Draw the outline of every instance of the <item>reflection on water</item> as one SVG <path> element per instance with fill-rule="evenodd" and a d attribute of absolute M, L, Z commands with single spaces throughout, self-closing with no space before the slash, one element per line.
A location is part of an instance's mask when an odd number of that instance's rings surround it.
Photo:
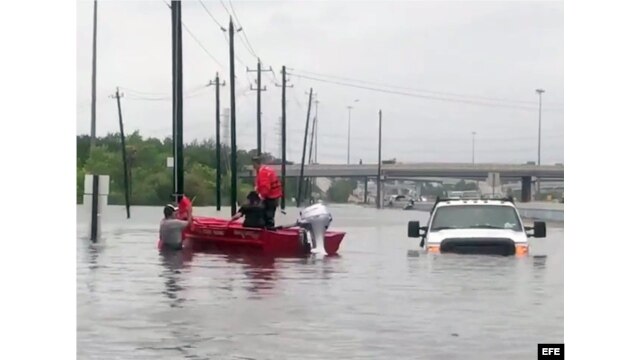
<path fill-rule="evenodd" d="M 538 256 L 533 256 L 533 266 L 539 269 L 544 269 L 546 265 L 546 261 L 547 257 L 546 255 L 536 255 Z"/>
<path fill-rule="evenodd" d="M 548 228 L 549 241 L 539 243 L 537 253 L 547 255 L 522 258 L 446 254 L 442 256 L 407 256 L 407 250 L 417 248 L 416 242 L 406 238 L 406 222 L 416 215 L 400 211 L 336 207 L 334 211 L 335 226 L 348 232 L 338 257 L 313 256 L 277 258 L 246 252 L 219 252 L 159 251 L 156 247 L 158 209 L 134 208 L 132 221 L 124 223 L 119 219 L 103 224 L 104 240 L 95 245 L 78 237 L 78 359 L 157 358 L 180 359 L 317 359 L 344 358 L 377 359 L 509 359 L 532 358 L 537 343 L 563 341 L 563 229 Z"/>
<path fill-rule="evenodd" d="M 189 250 L 173 251 L 164 249 L 159 251 L 161 262 L 164 268 L 159 275 L 165 279 L 165 289 L 162 293 L 168 297 L 171 300 L 170 307 L 181 307 L 181 305 L 185 300 L 180 294 L 185 288 L 180 285 L 180 275 L 184 269 L 188 266 L 188 262 L 193 258 L 193 254 Z"/>
<path fill-rule="evenodd" d="M 249 298 L 258 299 L 264 296 L 268 296 L 274 288 L 278 275 L 275 265 L 275 258 L 255 253 L 244 253 L 237 251 L 233 253 L 229 253 L 224 257 L 227 262 L 241 265 L 243 273 L 248 282 L 244 287 L 249 293 Z"/>
<path fill-rule="evenodd" d="M 102 249 L 102 246 L 97 244 L 92 243 L 84 249 L 83 254 L 87 259 L 87 267 L 90 272 L 91 278 L 97 276 L 94 274 L 100 267 L 98 263 L 100 253 Z M 86 284 L 89 293 L 93 295 L 96 291 L 96 281 L 87 281 Z"/>

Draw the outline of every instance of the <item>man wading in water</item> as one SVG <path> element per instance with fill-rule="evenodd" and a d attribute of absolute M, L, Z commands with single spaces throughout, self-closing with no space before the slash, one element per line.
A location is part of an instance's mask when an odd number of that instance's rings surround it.
<path fill-rule="evenodd" d="M 265 210 L 265 226 L 268 228 L 275 228 L 275 223 L 274 219 L 276 210 L 279 204 L 279 200 L 282 196 L 282 188 L 280 180 L 273 170 L 269 167 L 262 164 L 262 160 L 260 156 L 256 156 L 252 158 L 253 166 L 256 171 L 255 186 L 255 190 L 259 195 L 263 202 Z"/>
<path fill-rule="evenodd" d="M 192 210 L 190 205 L 187 210 L 187 220 L 183 220 L 176 218 L 177 209 L 173 205 L 169 204 L 164 207 L 164 218 L 160 224 L 159 234 L 162 247 L 166 249 L 178 250 L 182 250 L 182 236 L 183 230 L 192 224 Z"/>

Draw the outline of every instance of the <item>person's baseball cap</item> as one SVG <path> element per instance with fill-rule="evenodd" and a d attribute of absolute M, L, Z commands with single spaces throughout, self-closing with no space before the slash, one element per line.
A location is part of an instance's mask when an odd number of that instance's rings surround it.
<path fill-rule="evenodd" d="M 169 216 L 173 214 L 177 209 L 174 205 L 170 204 L 165 205 L 165 206 L 163 211 L 165 216 Z"/>

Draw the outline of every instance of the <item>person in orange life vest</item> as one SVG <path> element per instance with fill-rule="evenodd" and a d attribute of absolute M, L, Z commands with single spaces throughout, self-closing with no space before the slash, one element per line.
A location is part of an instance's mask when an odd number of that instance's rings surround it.
<path fill-rule="evenodd" d="M 274 219 L 276 210 L 279 204 L 279 200 L 282 196 L 282 186 L 279 178 L 271 168 L 262 164 L 262 159 L 258 156 L 252 157 L 253 166 L 256 172 L 255 185 L 255 190 L 259 195 L 263 202 L 265 210 L 265 227 L 270 228 L 276 227 Z"/>
<path fill-rule="evenodd" d="M 190 212 L 192 212 L 192 201 L 186 196 L 182 196 L 181 200 L 179 201 L 177 211 L 176 218 L 180 219 L 185 220 L 188 218 Z"/>

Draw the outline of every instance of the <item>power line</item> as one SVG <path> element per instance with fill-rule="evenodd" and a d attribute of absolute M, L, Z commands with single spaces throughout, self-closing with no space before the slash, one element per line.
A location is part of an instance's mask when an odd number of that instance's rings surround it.
<path fill-rule="evenodd" d="M 239 38 L 244 48 L 247 49 L 247 50 L 249 54 L 250 55 L 256 58 L 259 58 L 251 48 L 250 50 L 250 45 L 248 45 L 246 40 L 241 36 L 244 35 L 244 31 L 241 31 L 241 35 Z M 240 29 L 244 30 L 241 26 Z"/>
<path fill-rule="evenodd" d="M 240 34 L 242 35 L 239 38 L 242 45 L 246 48 L 250 55 L 254 56 L 254 57 L 258 58 L 258 57 L 252 49 L 250 45 L 247 45 L 247 44 L 242 36 L 243 35 L 246 37 L 246 34 Z M 219 0 L 221 4 L 227 13 L 230 17 L 233 20 L 234 16 L 225 5 L 223 1 L 224 0 Z M 239 30 L 243 30 L 243 28 L 239 21 L 236 14 L 235 19 L 235 20 L 238 24 L 239 28 Z M 237 54 L 235 54 L 236 60 L 237 60 L 246 67 L 248 66 L 239 58 Z M 228 43 L 229 41 L 225 33 L 225 39 Z M 230 2 L 233 12 L 235 15 L 235 10 L 233 10 L 233 6 L 232 6 L 231 2 Z"/>
<path fill-rule="evenodd" d="M 229 4 L 238 24 L 243 30 L 243 34 L 246 40 L 248 46 L 248 50 L 251 52 L 254 57 L 258 58 L 258 56 L 251 45 L 247 35 L 246 36 L 246 31 L 240 22 L 239 18 L 231 1 L 232 0 L 229 0 Z"/>
<path fill-rule="evenodd" d="M 225 10 L 229 15 L 229 16 L 233 16 L 231 14 L 224 3 L 223 0 L 219 0 L 221 4 Z"/>
<path fill-rule="evenodd" d="M 227 35 L 226 30 L 215 18 L 201 0 L 199 0 L 200 3 L 209 16 L 220 28 L 223 32 L 223 35 L 226 43 L 229 45 L 229 39 Z M 246 63 L 240 58 L 238 54 L 234 52 L 234 58 L 244 66 L 247 67 Z M 219 0 L 225 9 L 228 14 L 233 18 L 226 7 L 222 1 L 223 0 Z M 249 85 L 251 83 L 250 79 L 249 81 Z M 239 38 L 242 40 L 242 37 Z"/>
<path fill-rule="evenodd" d="M 322 74 L 298 69 L 291 69 L 294 71 L 322 77 L 331 78 L 348 81 L 356 82 L 373 85 L 410 91 L 428 93 L 437 95 L 441 95 L 475 99 L 494 101 L 509 102 L 525 104 L 530 104 L 534 105 L 538 102 L 532 101 L 512 100 L 508 99 L 492 98 L 472 95 L 468 95 L 436 91 L 392 85 L 368 81 L 345 77 L 341 77 L 333 75 Z"/>
<path fill-rule="evenodd" d="M 142 91 L 126 87 L 119 86 L 121 87 L 119 88 L 128 92 L 145 96 L 147 95 L 151 95 L 153 97 L 157 95 L 168 98 L 172 96 L 167 94 L 166 92 L 154 92 Z M 205 88 L 207 86 L 199 85 L 185 91 L 188 93 L 192 93 Z"/>
<path fill-rule="evenodd" d="M 204 46 L 197 38 L 189 29 L 186 25 L 184 21 L 181 21 L 182 26 L 193 39 L 201 48 L 201 49 L 205 51 L 207 55 L 223 69 L 225 69 L 224 65 L 215 58 Z M 171 9 L 171 5 L 164 0 L 163 0 L 167 6 Z"/>
<path fill-rule="evenodd" d="M 226 29 L 222 26 L 220 22 L 218 22 L 201 0 L 199 0 L 200 3 L 209 16 L 220 28 L 224 33 L 224 38 L 227 44 L 228 46 L 229 44 L 229 40 L 226 33 Z M 235 58 L 242 64 L 246 66 L 239 56 L 236 54 L 234 54 Z"/>
<path fill-rule="evenodd" d="M 224 36 L 226 43 L 227 41 L 227 45 L 229 45 L 229 41 L 226 32 L 226 30 L 215 18 L 206 7 L 202 1 L 203 0 L 199 0 L 200 3 L 210 17 L 220 28 L 224 32 Z M 234 54 L 235 58 L 242 64 L 246 67 L 246 65 L 237 54 Z"/>
<path fill-rule="evenodd" d="M 244 66 L 244 67 L 248 67 L 244 61 L 240 58 L 238 54 L 234 52 L 234 58 Z M 224 36 L 227 43 L 228 46 L 229 44 L 229 40 L 227 35 L 225 32 Z"/>
<path fill-rule="evenodd" d="M 293 76 L 301 78 L 335 84 L 345 86 L 380 92 L 399 95 L 447 102 L 464 103 L 474 105 L 503 108 L 509 108 L 533 111 L 537 111 L 538 109 L 533 107 L 529 107 L 510 105 L 493 104 L 469 100 L 455 99 L 410 93 L 406 92 L 383 89 L 346 83 L 342 82 L 323 79 L 293 73 L 289 73 Z"/>
<path fill-rule="evenodd" d="M 156 101 L 167 101 L 172 100 L 172 96 L 154 97 L 149 97 L 136 95 L 134 91 L 134 94 L 129 98 L 132 100 Z M 200 96 L 206 93 L 205 91 L 206 87 L 201 87 L 188 91 L 184 98 L 192 98 Z M 130 90 L 126 90 L 129 92 Z"/>
<path fill-rule="evenodd" d="M 419 143 L 425 143 L 429 144 L 434 143 L 454 143 L 459 141 L 464 143 L 468 142 L 467 137 L 458 135 L 439 136 L 435 139 L 425 139 L 423 135 L 419 134 L 415 134 L 417 135 L 401 136 L 386 135 L 382 137 L 384 142 L 392 140 L 404 143 L 406 142 L 413 141 Z M 484 141 L 497 143 L 506 142 L 513 142 L 518 141 L 522 142 L 531 141 L 535 141 L 538 137 L 512 136 L 495 136 L 481 137 L 476 137 L 477 141 Z M 322 138 L 325 140 L 342 142 L 347 140 L 342 132 L 323 132 Z M 371 136 L 361 135 L 352 135 L 352 139 L 370 141 L 375 138 L 373 134 Z M 288 132 L 299 135 L 304 133 L 304 129 L 296 128 L 289 128 Z M 559 139 L 564 138 L 564 134 L 551 134 L 545 137 L 551 139 Z M 372 146 L 377 146 L 377 144 L 373 144 Z"/>
<path fill-rule="evenodd" d="M 218 22 L 205 5 L 202 1 L 203 0 L 198 0 L 211 19 L 219 26 L 221 30 L 226 31 L 224 27 Z"/>
<path fill-rule="evenodd" d="M 185 29 L 202 49 L 208 54 L 210 58 L 214 60 L 222 69 L 225 69 L 224 65 L 223 65 L 211 54 L 195 36 L 188 28 L 183 22 L 182 24 Z"/>
<path fill-rule="evenodd" d="M 137 101 L 169 101 L 172 99 L 164 98 L 151 98 L 135 97 L 131 97 L 130 100 Z M 198 94 L 194 94 L 189 96 L 185 96 L 186 99 L 191 98 L 200 97 L 204 95 L 206 93 L 200 93 Z"/>
<path fill-rule="evenodd" d="M 271 67 L 270 68 L 270 72 L 272 76 L 273 80 L 273 84 L 277 84 L 278 79 L 277 78 L 275 74 L 275 73 Z"/>
<path fill-rule="evenodd" d="M 324 74 L 298 69 L 291 69 L 292 71 L 296 71 L 304 74 L 308 74 L 317 76 L 366 84 L 384 87 L 425 93 L 453 97 L 468 98 L 470 101 L 475 99 L 496 102 L 504 102 L 529 105 L 536 105 L 537 101 L 512 100 L 514 99 L 495 98 L 472 95 L 461 94 L 446 92 L 429 90 L 392 85 L 368 81 L 345 77 Z"/>
<path fill-rule="evenodd" d="M 441 151 L 445 153 L 460 151 L 461 147 L 465 151 L 469 150 L 471 144 L 466 142 L 461 142 L 453 143 L 444 150 L 441 146 L 437 147 L 430 146 L 429 144 L 415 142 L 406 145 L 401 148 L 395 146 L 392 151 L 396 153 L 400 153 L 404 152 L 409 153 L 432 152 Z M 494 151 L 503 150 L 511 152 L 526 152 L 535 155 L 536 150 L 535 139 L 532 146 L 523 146 L 520 144 L 498 144 L 479 147 L 476 145 L 475 152 L 484 151 Z M 364 152 L 368 152 L 377 149 L 377 144 L 373 144 L 370 142 L 366 144 L 357 144 L 352 150 L 353 153 Z M 554 144 L 550 149 L 562 149 L 562 144 Z"/>
<path fill-rule="evenodd" d="M 141 95 L 149 95 L 153 96 L 158 95 L 166 96 L 166 93 L 155 92 L 151 92 L 141 91 L 121 86 L 120 88 L 125 91 Z"/>

